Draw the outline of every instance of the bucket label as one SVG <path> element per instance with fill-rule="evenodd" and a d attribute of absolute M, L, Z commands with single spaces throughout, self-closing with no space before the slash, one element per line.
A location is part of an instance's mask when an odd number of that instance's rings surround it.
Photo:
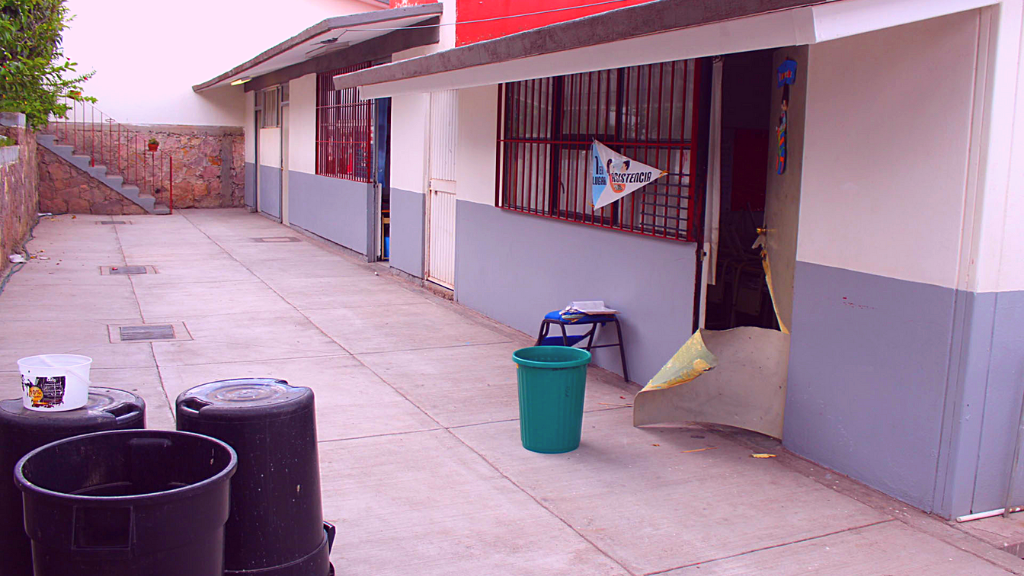
<path fill-rule="evenodd" d="M 66 376 L 55 376 L 53 377 L 35 377 L 34 384 L 30 378 L 23 377 L 22 383 L 27 395 L 31 400 L 33 408 L 53 408 L 64 403 L 65 388 Z"/>

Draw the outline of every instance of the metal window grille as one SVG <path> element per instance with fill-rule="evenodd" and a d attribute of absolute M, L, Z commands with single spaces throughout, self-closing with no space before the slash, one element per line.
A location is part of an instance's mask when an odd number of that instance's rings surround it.
<path fill-rule="evenodd" d="M 258 109 L 262 110 L 261 119 L 261 128 L 275 128 L 280 126 L 281 86 L 275 87 L 258 92 Z"/>
<path fill-rule="evenodd" d="M 697 60 L 687 60 L 522 81 L 503 85 L 499 97 L 501 113 L 499 120 L 497 204 L 504 209 L 674 240 L 697 241 L 700 212 L 700 181 L 694 176 L 698 158 L 700 72 Z M 670 173 L 626 197 L 595 211 L 589 196 L 590 146 L 594 139 L 629 157 Z"/>
<path fill-rule="evenodd" d="M 373 101 L 359 99 L 355 88 L 334 90 L 333 76 L 371 67 L 368 62 L 317 74 L 317 95 L 316 174 L 362 182 L 372 182 L 373 155 L 372 150 L 373 128 Z"/>

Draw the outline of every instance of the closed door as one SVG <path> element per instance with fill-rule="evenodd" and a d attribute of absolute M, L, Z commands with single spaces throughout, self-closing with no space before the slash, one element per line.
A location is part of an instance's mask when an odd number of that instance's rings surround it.
<path fill-rule="evenodd" d="M 429 221 L 430 239 L 429 246 L 428 279 L 443 286 L 453 289 L 455 281 L 455 233 L 456 197 L 453 191 L 431 189 L 429 197 Z"/>
<path fill-rule="evenodd" d="M 260 105 L 260 116 L 261 124 L 257 133 L 258 141 L 258 187 L 257 191 L 259 211 L 275 218 L 281 218 L 282 170 L 282 132 L 280 122 L 280 93 L 278 87 L 260 92 L 257 101 Z"/>
<path fill-rule="evenodd" d="M 427 258 L 426 279 L 453 290 L 455 283 L 456 209 L 456 189 L 455 176 L 457 121 L 457 92 L 453 90 L 431 93 L 430 112 L 430 185 L 427 202 Z"/>

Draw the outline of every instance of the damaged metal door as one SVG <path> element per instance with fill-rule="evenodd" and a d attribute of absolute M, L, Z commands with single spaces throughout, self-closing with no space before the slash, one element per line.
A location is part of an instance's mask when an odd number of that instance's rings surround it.
<path fill-rule="evenodd" d="M 758 245 L 762 247 L 763 264 L 780 330 L 751 327 L 742 327 L 722 331 L 698 330 L 634 399 L 634 426 L 686 422 L 701 422 L 730 425 L 755 431 L 777 438 L 782 438 L 788 367 L 800 197 L 806 82 L 807 47 L 793 47 L 777 50 L 773 58 L 775 71 L 772 87 L 772 112 L 776 123 L 771 145 L 765 209 L 765 225 L 759 232 Z"/>

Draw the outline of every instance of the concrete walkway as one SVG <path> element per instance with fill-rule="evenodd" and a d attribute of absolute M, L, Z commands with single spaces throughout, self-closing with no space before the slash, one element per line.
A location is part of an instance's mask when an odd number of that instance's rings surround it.
<path fill-rule="evenodd" d="M 342 575 L 736 575 L 740 574 L 991 575 L 1024 572 L 1024 562 L 964 531 L 787 453 L 774 442 L 754 434 L 702 426 L 634 429 L 629 406 L 636 387 L 624 387 L 619 377 L 594 368 L 589 372 L 583 445 L 565 455 L 539 455 L 519 445 L 517 394 L 511 351 L 531 343 L 530 338 L 459 307 L 295 231 L 243 210 L 193 210 L 162 216 L 43 218 L 28 249 L 50 260 L 34 260 L 12 279 L 0 300 L 0 392 L 4 398 L 20 395 L 16 359 L 32 354 L 66 352 L 92 356 L 94 383 L 136 391 L 146 398 L 150 427 L 173 428 L 171 406 L 178 393 L 201 383 L 224 378 L 273 376 L 316 390 L 325 517 L 339 527 L 332 560 Z M 183 323 L 189 340 L 112 344 L 111 326 L 144 323 Z M 100 266 L 153 265 L 156 275 L 101 275 Z M 775 459 L 751 459 L 754 451 L 779 454 Z"/>

